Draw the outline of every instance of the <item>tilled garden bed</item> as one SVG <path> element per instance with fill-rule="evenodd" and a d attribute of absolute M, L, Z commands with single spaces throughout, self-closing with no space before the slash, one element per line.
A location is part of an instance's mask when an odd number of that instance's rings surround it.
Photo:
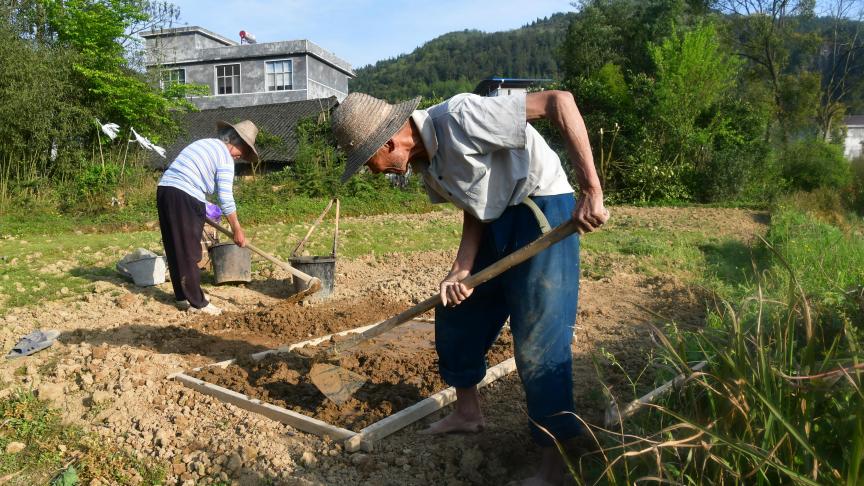
<path fill-rule="evenodd" d="M 439 376 L 437 356 L 434 347 L 434 332 L 430 323 L 412 323 L 406 327 L 342 353 L 336 364 L 365 377 L 368 381 L 346 402 L 337 404 L 327 399 L 309 380 L 309 371 L 312 361 L 294 352 L 269 354 L 257 360 L 251 357 L 240 359 L 225 367 L 211 366 L 189 373 L 193 377 L 277 406 L 350 430 L 358 430 L 402 410 L 448 387 Z M 494 366 L 512 356 L 512 337 L 505 330 L 487 354 L 488 366 Z M 314 354 L 304 348 L 304 354 Z"/>

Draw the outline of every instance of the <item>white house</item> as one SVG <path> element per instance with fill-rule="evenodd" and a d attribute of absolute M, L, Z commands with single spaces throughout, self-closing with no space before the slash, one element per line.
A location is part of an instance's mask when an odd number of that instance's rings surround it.
<path fill-rule="evenodd" d="M 845 141 L 844 155 L 850 160 L 859 157 L 862 153 L 862 144 L 864 144 L 864 116 L 847 116 L 844 121 L 848 129 Z"/>
<path fill-rule="evenodd" d="M 200 109 L 243 107 L 335 97 L 340 101 L 348 94 L 348 81 L 356 75 L 349 63 L 308 40 L 255 43 L 238 42 L 197 26 L 153 30 L 140 35 L 145 39 L 147 54 L 146 63 L 148 70 L 160 70 L 163 82 L 192 83 L 209 86 L 210 95 L 193 97 L 191 101 Z M 248 40 L 249 36 L 240 32 Z"/>

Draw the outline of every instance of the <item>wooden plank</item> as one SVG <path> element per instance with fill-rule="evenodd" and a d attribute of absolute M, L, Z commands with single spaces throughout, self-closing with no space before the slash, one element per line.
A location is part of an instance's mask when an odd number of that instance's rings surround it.
<path fill-rule="evenodd" d="M 614 401 L 606 411 L 604 421 L 607 428 L 619 425 L 624 420 L 635 414 L 647 404 L 651 403 L 658 397 L 674 388 L 678 387 L 687 379 L 693 375 L 686 375 L 682 373 L 638 399 L 632 401 L 624 407 L 620 409 Z M 699 372 L 707 365 L 707 361 L 702 361 L 690 368 L 694 372 Z"/>
<path fill-rule="evenodd" d="M 349 439 L 357 433 L 268 403 L 264 403 L 256 399 L 252 399 L 247 396 L 184 374 L 178 374 L 173 378 L 186 386 L 200 392 L 217 398 L 249 411 L 260 414 L 303 431 L 321 436 L 328 436 L 335 440 Z"/>
<path fill-rule="evenodd" d="M 455 389 L 451 387 L 435 394 L 405 409 L 368 426 L 358 433 L 267 403 L 193 377 L 181 372 L 168 376 L 188 387 L 244 409 L 260 414 L 303 431 L 321 436 L 328 436 L 335 440 L 345 440 L 346 450 L 352 452 L 362 449 L 372 451 L 373 443 L 446 406 L 456 400 Z M 369 325 L 316 338 L 286 346 L 253 354 L 252 358 L 258 360 L 270 354 L 291 351 L 300 347 L 319 344 L 333 337 L 362 332 L 380 323 Z M 516 369 L 515 358 L 511 358 L 489 369 L 478 387 L 483 387 Z M 232 359 L 197 368 L 194 371 L 210 366 L 227 367 L 237 361 Z"/>
<path fill-rule="evenodd" d="M 373 443 L 442 408 L 456 400 L 456 393 L 454 388 L 450 387 L 388 417 L 368 426 L 355 435 L 347 439 L 345 445 L 346 451 L 351 452 L 361 450 L 372 451 Z M 485 377 L 477 386 L 483 387 L 508 374 L 516 369 L 515 358 L 510 358 L 487 370 Z"/>

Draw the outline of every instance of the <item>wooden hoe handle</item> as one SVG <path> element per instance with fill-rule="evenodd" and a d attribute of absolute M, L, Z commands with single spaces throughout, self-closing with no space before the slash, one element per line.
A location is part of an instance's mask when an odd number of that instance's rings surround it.
<path fill-rule="evenodd" d="M 509 269 L 520 264 L 556 243 L 573 234 L 577 228 L 576 223 L 573 219 L 569 220 L 523 247 L 499 260 L 483 270 L 464 279 L 460 282 L 470 289 L 478 286 L 488 281 Z M 441 301 L 440 294 L 436 294 L 407 310 L 378 324 L 351 338 L 337 343 L 328 349 L 328 354 L 335 354 L 380 335 L 437 306 Z"/>

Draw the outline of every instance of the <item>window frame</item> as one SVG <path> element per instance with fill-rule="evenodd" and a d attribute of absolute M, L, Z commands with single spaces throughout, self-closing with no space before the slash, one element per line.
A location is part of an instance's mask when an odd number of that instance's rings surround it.
<path fill-rule="evenodd" d="M 159 80 L 160 89 L 164 90 L 171 84 L 177 83 L 180 84 L 186 84 L 186 67 L 175 68 L 163 69 L 160 75 Z M 176 72 L 182 72 L 182 81 L 179 80 L 175 81 L 170 79 L 172 73 Z M 168 75 L 168 79 L 166 79 L 166 74 Z"/>
<path fill-rule="evenodd" d="M 294 78 L 294 59 L 290 58 L 285 58 L 281 59 L 274 59 L 265 61 L 264 78 L 264 91 L 268 93 L 272 92 L 289 91 L 294 91 L 294 86 L 293 82 Z M 274 72 L 269 74 L 266 66 L 277 63 L 285 63 L 285 62 L 289 63 L 290 71 L 283 71 L 279 73 Z M 285 84 L 281 85 L 283 89 L 279 89 L 275 82 L 276 74 L 290 74 L 290 83 L 286 86 Z M 274 81 L 273 85 L 274 89 L 270 90 L 269 77 L 272 73 Z"/>
<path fill-rule="evenodd" d="M 238 63 L 227 63 L 214 65 L 214 96 L 228 96 L 242 93 L 242 63 L 236 62 Z M 220 67 L 226 67 L 228 66 L 237 66 L 237 75 L 233 74 L 233 68 L 232 71 L 232 75 L 228 76 L 223 75 L 222 78 L 232 78 L 232 93 L 219 93 L 219 81 L 220 77 L 218 71 Z M 234 86 L 233 78 L 237 77 L 237 86 Z"/>

